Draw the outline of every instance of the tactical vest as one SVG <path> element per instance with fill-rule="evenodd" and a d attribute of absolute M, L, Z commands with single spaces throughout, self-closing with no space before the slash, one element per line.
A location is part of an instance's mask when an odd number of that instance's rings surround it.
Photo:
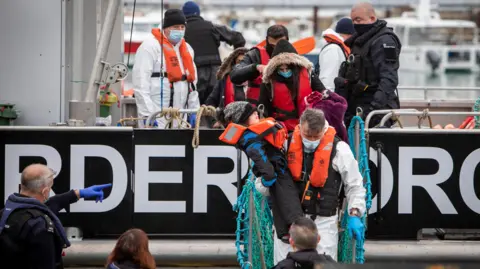
<path fill-rule="evenodd" d="M 62 252 L 62 240 L 56 231 L 54 223 L 47 214 L 36 208 L 21 208 L 7 213 L 9 215 L 4 226 L 1 227 L 0 238 L 0 252 L 2 257 L 8 257 L 8 261 L 15 261 L 15 268 L 29 268 L 29 261 L 25 259 L 26 255 L 26 238 L 23 237 L 22 230 L 28 221 L 33 218 L 41 217 L 45 220 L 47 227 L 47 231 L 54 234 L 56 250 L 60 258 L 57 263 L 55 269 L 63 269 L 63 263 L 60 255 Z M 0 212 L 1 217 L 4 213 L 4 208 Z"/>
<path fill-rule="evenodd" d="M 187 19 L 187 25 L 184 38 L 188 44 L 192 47 L 195 53 L 194 56 L 194 61 L 197 67 L 206 66 L 210 66 L 221 65 L 222 62 L 219 53 L 218 48 L 220 43 L 215 37 L 212 32 L 214 25 L 209 21 L 204 20 L 198 16 L 194 16 Z"/>
<path fill-rule="evenodd" d="M 381 36 L 386 35 L 392 36 L 397 44 L 397 46 L 401 44 L 397 37 L 391 29 L 387 27 L 383 27 L 363 44 L 360 46 L 353 42 L 351 53 L 345 62 L 341 66 L 339 72 L 339 77 L 345 78 L 349 81 L 361 81 L 368 85 L 368 88 L 363 92 L 361 97 L 356 97 L 357 101 L 358 102 L 362 103 L 361 99 L 365 99 L 369 103 L 376 91 L 378 86 L 378 74 L 374 67 L 372 59 L 370 54 L 370 50 L 374 42 L 376 42 Z M 348 89 L 348 93 L 352 91 L 352 89 Z M 348 87 L 353 87 L 353 85 L 349 85 Z"/>
<path fill-rule="evenodd" d="M 330 164 L 328 170 L 328 178 L 322 188 L 310 186 L 308 190 L 312 191 L 310 200 L 304 200 L 302 203 L 302 207 L 305 213 L 310 215 L 327 217 L 336 215 L 339 207 L 341 198 L 340 193 L 340 189 L 342 181 L 340 174 L 333 169 L 332 163 L 336 153 L 337 143 L 341 140 L 337 137 L 335 137 L 330 158 Z M 306 180 L 310 177 L 310 173 L 312 169 L 312 165 L 314 156 L 314 152 L 310 153 L 304 153 L 303 161 L 306 173 L 302 176 Z M 305 181 L 298 183 L 302 194 L 304 193 Z"/>

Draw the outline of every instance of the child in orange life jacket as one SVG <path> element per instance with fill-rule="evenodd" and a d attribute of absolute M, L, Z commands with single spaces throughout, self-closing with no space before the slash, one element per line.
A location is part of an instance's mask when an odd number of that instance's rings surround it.
<path fill-rule="evenodd" d="M 289 238 L 288 232 L 290 224 L 303 215 L 299 197 L 291 175 L 288 169 L 288 164 L 283 151 L 283 145 L 287 137 L 287 131 L 284 126 L 276 122 L 273 118 L 259 119 L 257 109 L 251 104 L 244 101 L 238 101 L 228 105 L 222 110 L 217 110 L 217 120 L 227 127 L 219 139 L 224 142 L 229 144 L 234 145 L 244 151 L 254 164 L 252 168 L 254 175 L 262 178 L 262 184 L 269 189 L 275 228 L 278 238 L 287 243 Z"/>

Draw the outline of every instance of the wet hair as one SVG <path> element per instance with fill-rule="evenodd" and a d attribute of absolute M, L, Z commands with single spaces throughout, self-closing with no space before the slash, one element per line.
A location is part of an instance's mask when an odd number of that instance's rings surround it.
<path fill-rule="evenodd" d="M 270 26 L 267 30 L 267 37 L 272 37 L 270 38 L 278 39 L 284 37 L 286 37 L 287 41 L 289 39 L 288 32 L 287 28 L 285 26 L 281 25 L 272 25 L 274 26 Z"/>
<path fill-rule="evenodd" d="M 300 117 L 300 124 L 307 123 L 309 132 L 313 133 L 317 133 L 322 131 L 326 125 L 326 121 L 325 116 L 323 111 L 319 109 L 309 108 L 307 108 L 302 114 Z"/>
<path fill-rule="evenodd" d="M 120 236 L 114 248 L 108 257 L 106 266 L 114 262 L 118 262 L 129 261 L 134 263 L 142 269 L 155 269 L 156 267 L 155 261 L 149 250 L 148 243 L 148 237 L 145 232 L 139 229 L 129 229 Z"/>
<path fill-rule="evenodd" d="M 316 249 L 318 242 L 318 230 L 313 220 L 307 217 L 302 217 L 296 220 L 292 224 L 290 228 L 290 236 L 294 242 L 295 246 L 298 250 Z"/>

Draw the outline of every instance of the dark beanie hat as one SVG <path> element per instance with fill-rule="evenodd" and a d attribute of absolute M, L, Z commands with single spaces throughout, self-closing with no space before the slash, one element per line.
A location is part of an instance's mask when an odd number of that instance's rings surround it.
<path fill-rule="evenodd" d="M 351 19 L 349 18 L 343 18 L 339 20 L 336 25 L 335 32 L 339 33 L 340 34 L 347 34 L 351 35 L 355 33 L 355 31 L 353 23 Z"/>
<path fill-rule="evenodd" d="M 294 47 L 289 41 L 282 39 L 277 42 L 271 56 L 272 58 L 277 55 L 283 53 L 293 53 L 298 54 L 298 53 Z"/>
<path fill-rule="evenodd" d="M 242 124 L 246 123 L 248 119 L 256 110 L 256 109 L 253 105 L 248 102 L 244 101 L 237 101 L 229 104 L 224 108 L 222 113 L 220 114 L 223 114 L 218 120 L 224 123 L 227 123 L 232 122 L 238 124 Z"/>
<path fill-rule="evenodd" d="M 170 9 L 166 11 L 164 17 L 163 25 L 162 29 L 175 25 L 186 25 L 186 19 L 184 15 L 182 10 L 176 9 Z"/>
<path fill-rule="evenodd" d="M 192 1 L 188 1 L 183 5 L 182 10 L 185 16 L 196 15 L 200 15 L 200 10 L 199 5 Z"/>

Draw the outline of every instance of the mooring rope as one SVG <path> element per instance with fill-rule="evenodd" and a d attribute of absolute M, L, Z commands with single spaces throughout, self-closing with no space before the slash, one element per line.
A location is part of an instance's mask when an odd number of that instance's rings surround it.
<path fill-rule="evenodd" d="M 196 149 L 199 145 L 200 141 L 199 136 L 199 132 L 201 120 L 202 116 L 209 116 L 214 117 L 216 114 L 216 108 L 212 106 L 210 106 L 202 105 L 196 114 L 196 120 L 195 124 L 194 133 L 192 141 L 192 147 Z"/>

